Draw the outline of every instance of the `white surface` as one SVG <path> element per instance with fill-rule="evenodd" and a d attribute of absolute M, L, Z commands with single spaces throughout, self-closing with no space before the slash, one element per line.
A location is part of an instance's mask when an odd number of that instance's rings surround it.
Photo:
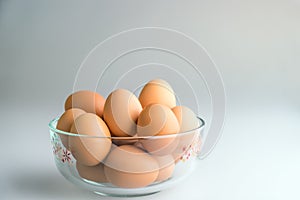
<path fill-rule="evenodd" d="M 50 120 L 62 113 L 63 101 L 72 89 L 73 81 L 79 65 L 85 56 L 95 45 L 109 36 L 126 29 L 145 26 L 160 26 L 179 30 L 191 36 L 203 44 L 217 63 L 224 80 L 227 96 L 227 116 L 223 136 L 213 152 L 207 159 L 199 162 L 198 170 L 185 182 L 170 190 L 140 199 L 237 199 L 300 199 L 299 187 L 300 183 L 300 93 L 300 58 L 300 3 L 296 0 L 252 0 L 242 1 L 238 0 L 184 1 L 98 1 L 91 4 L 71 1 L 12 1 L 0 1 L 0 116 L 1 132 L 0 199 L 115 199 L 113 198 L 101 198 L 88 192 L 79 190 L 63 178 L 56 169 L 53 161 L 47 125 Z"/>

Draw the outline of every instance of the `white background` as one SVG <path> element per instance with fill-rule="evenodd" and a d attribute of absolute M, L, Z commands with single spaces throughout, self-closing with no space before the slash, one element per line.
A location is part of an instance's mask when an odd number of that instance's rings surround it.
<path fill-rule="evenodd" d="M 238 0 L 184 1 L 91 1 L 87 2 L 59 1 L 0 1 L 0 116 L 1 132 L 0 199 L 99 199 L 99 197 L 89 192 L 78 189 L 63 178 L 56 169 L 53 161 L 47 125 L 52 118 L 62 113 L 64 99 L 71 92 L 75 75 L 82 60 L 95 45 L 111 35 L 130 28 L 149 26 L 157 26 L 171 28 L 186 33 L 204 45 L 218 66 L 226 87 L 227 101 L 227 115 L 222 137 L 211 155 L 198 163 L 197 171 L 184 182 L 169 190 L 143 199 L 262 199 L 299 199 L 300 171 L 300 78 L 300 3 L 296 0 L 252 0 L 242 1 Z"/>

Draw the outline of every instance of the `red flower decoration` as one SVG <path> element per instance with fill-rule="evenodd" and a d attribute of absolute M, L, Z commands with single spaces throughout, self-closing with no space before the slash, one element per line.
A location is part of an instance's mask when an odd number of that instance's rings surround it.
<path fill-rule="evenodd" d="M 69 151 L 66 149 L 63 150 L 62 159 L 63 164 L 65 162 L 69 162 L 70 164 L 71 160 L 71 155 L 70 151 Z"/>

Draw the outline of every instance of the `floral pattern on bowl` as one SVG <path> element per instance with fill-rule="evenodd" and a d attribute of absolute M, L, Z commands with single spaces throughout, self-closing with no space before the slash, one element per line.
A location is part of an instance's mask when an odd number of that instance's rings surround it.
<path fill-rule="evenodd" d="M 72 164 L 74 163 L 74 159 L 70 151 L 65 148 L 62 144 L 59 137 L 56 133 L 53 133 L 51 136 L 51 142 L 53 150 L 53 153 L 56 159 L 60 161 L 62 163 Z"/>

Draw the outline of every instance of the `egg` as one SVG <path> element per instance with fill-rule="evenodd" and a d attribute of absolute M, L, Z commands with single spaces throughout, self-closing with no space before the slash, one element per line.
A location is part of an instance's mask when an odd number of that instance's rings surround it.
<path fill-rule="evenodd" d="M 161 155 L 165 155 L 171 153 L 177 146 L 178 142 L 176 139 L 176 134 L 180 128 L 176 117 L 169 107 L 159 104 L 151 104 L 146 107 L 143 110 L 140 114 L 138 118 L 137 125 L 137 136 L 158 136 L 169 135 L 164 137 L 149 137 L 145 139 L 140 139 L 140 141 L 144 147 L 147 151 L 153 154 Z"/>
<path fill-rule="evenodd" d="M 151 104 L 162 104 L 171 108 L 176 106 L 176 98 L 173 90 L 169 83 L 161 79 L 154 79 L 156 80 L 152 80 L 145 85 L 142 90 L 139 96 L 139 101 L 140 101 L 143 108 Z"/>
<path fill-rule="evenodd" d="M 71 127 L 74 122 L 75 119 L 79 116 L 85 113 L 87 113 L 86 112 L 80 109 L 76 108 L 72 108 L 64 112 L 62 115 L 59 119 L 57 123 L 56 129 L 66 132 L 70 132 Z M 59 135 L 61 139 L 62 144 L 68 149 L 69 149 L 68 144 L 68 135 L 59 134 Z"/>
<path fill-rule="evenodd" d="M 189 108 L 185 106 L 177 106 L 173 108 L 172 109 L 172 110 L 176 117 L 179 123 L 180 127 L 180 132 L 183 132 L 191 130 L 196 128 L 199 127 L 199 121 L 197 117 L 193 111 Z"/>
<path fill-rule="evenodd" d="M 84 178 L 84 179 L 96 182 L 102 183 L 106 183 L 108 182 L 105 176 L 104 171 L 104 167 L 102 163 L 99 164 L 95 166 L 86 166 L 81 164 L 77 162 L 76 163 L 76 168 L 80 177 Z"/>
<path fill-rule="evenodd" d="M 91 113 L 85 113 L 76 118 L 72 126 L 70 132 L 79 134 L 84 135 L 92 137 L 76 136 L 69 136 L 69 144 L 70 150 L 75 159 L 81 164 L 89 166 L 94 166 L 98 164 L 106 157 L 110 150 L 111 146 L 110 132 L 104 121 L 100 117 L 95 114 Z M 104 138 L 98 138 L 102 136 Z"/>
<path fill-rule="evenodd" d="M 156 156 L 154 157 L 157 162 L 158 162 L 159 166 L 159 174 L 156 180 L 157 182 L 164 181 L 168 179 L 172 176 L 173 172 L 174 172 L 175 164 L 173 156 L 169 155 L 165 155 L 167 156 Z"/>
<path fill-rule="evenodd" d="M 95 92 L 86 90 L 81 90 L 83 91 L 79 91 L 72 94 L 66 99 L 65 104 L 65 110 L 67 110 L 71 108 L 79 108 L 89 113 L 93 113 L 98 115 L 98 116 L 102 117 L 105 100 L 101 95 Z"/>
<path fill-rule="evenodd" d="M 117 89 L 110 94 L 107 99 L 104 106 L 103 117 L 109 128 L 113 136 L 132 136 L 136 134 L 136 121 L 142 109 L 141 105 L 139 101 L 135 95 L 129 91 L 124 89 Z"/>
<path fill-rule="evenodd" d="M 137 188 L 144 187 L 151 184 L 157 179 L 159 172 L 159 166 L 156 160 L 147 153 L 140 149 L 132 145 L 122 145 L 124 146 L 117 147 L 113 150 L 111 152 L 108 156 L 104 163 L 104 169 L 105 175 L 108 181 L 114 185 L 119 187 L 126 188 Z"/>
<path fill-rule="evenodd" d="M 187 107 L 183 106 L 177 106 L 173 108 L 172 109 L 172 110 L 176 117 L 178 121 L 180 126 L 180 130 L 183 134 L 178 133 L 179 143 L 176 149 L 173 154 L 174 157 L 176 161 L 182 156 L 185 152 L 199 136 L 198 132 L 196 130 L 192 131 L 190 131 L 199 127 L 199 121 L 197 117 L 193 111 Z"/>

